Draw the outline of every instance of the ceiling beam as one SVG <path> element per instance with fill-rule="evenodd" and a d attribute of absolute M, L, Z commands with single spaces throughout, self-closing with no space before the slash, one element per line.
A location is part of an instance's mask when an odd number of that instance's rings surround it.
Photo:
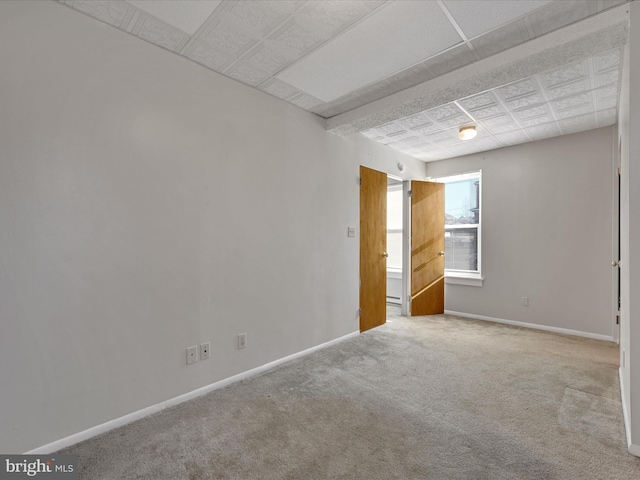
<path fill-rule="evenodd" d="M 624 4 L 570 25 L 449 73 L 347 112 L 326 119 L 326 130 L 344 136 L 359 132 L 475 94 L 529 77 L 535 74 L 571 63 L 595 54 L 620 47 L 626 43 L 629 17 L 629 4 Z"/>

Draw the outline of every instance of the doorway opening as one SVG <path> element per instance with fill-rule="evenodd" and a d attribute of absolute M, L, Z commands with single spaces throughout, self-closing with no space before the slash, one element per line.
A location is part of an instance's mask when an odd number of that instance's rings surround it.
<path fill-rule="evenodd" d="M 403 267 L 404 233 L 403 223 L 404 207 L 403 180 L 389 176 L 387 178 L 387 217 L 386 221 L 387 241 L 387 250 L 388 255 L 386 269 L 387 280 L 386 299 L 386 303 L 401 306 L 403 302 Z"/>

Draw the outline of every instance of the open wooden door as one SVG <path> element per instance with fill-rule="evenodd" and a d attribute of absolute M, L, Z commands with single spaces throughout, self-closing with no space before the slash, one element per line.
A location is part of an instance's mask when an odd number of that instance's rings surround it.
<path fill-rule="evenodd" d="M 411 181 L 411 307 L 410 312 L 412 316 L 444 313 L 444 184 L 418 181 Z"/>
<path fill-rule="evenodd" d="M 361 184 L 360 195 L 360 331 L 365 331 L 386 323 L 386 226 L 387 175 L 383 173 L 361 166 L 360 171 Z"/>

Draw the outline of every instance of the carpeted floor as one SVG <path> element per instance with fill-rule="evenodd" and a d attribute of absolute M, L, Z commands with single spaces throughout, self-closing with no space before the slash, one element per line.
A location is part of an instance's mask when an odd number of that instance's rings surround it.
<path fill-rule="evenodd" d="M 618 383 L 618 349 L 614 344 L 447 316 L 404 318 L 391 306 L 388 324 L 342 343 L 288 363 L 273 370 L 138 421 L 60 452 L 79 455 L 80 479 L 448 479 L 596 479 L 640 479 L 640 459 L 627 454 Z"/>

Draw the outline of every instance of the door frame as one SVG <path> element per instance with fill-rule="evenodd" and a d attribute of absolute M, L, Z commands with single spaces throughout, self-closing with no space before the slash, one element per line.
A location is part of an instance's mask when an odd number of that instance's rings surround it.
<path fill-rule="evenodd" d="M 411 180 L 403 180 L 403 252 L 402 285 L 401 314 L 408 317 L 410 313 L 410 304 L 409 297 L 411 277 L 410 273 L 411 269 L 411 200 L 410 196 Z"/>

